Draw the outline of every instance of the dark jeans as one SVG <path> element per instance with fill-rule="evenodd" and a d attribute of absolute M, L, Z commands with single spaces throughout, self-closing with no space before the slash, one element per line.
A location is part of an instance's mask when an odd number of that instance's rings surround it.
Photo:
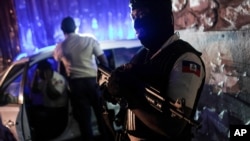
<path fill-rule="evenodd" d="M 75 119 L 78 121 L 80 129 L 82 136 L 82 140 L 87 141 L 92 141 L 94 140 L 91 121 L 91 106 L 92 106 L 96 117 L 99 130 L 99 132 L 103 135 L 105 135 L 104 130 L 104 121 L 102 117 L 102 109 L 100 93 L 98 86 L 96 82 L 96 78 L 94 77 L 92 78 L 84 78 L 70 79 L 69 82 L 71 93 L 70 95 L 73 112 Z"/>

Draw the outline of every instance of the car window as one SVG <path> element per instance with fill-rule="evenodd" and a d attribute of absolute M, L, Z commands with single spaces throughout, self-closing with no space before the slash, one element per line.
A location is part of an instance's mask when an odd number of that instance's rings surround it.
<path fill-rule="evenodd" d="M 25 65 L 25 62 L 17 64 L 15 64 L 8 73 L 6 70 L 7 75 L 1 86 L 0 93 L 0 104 L 3 105 L 10 103 L 14 103 L 17 104 L 18 102 L 18 95 L 21 82 L 22 74 L 23 73 L 21 73 Z"/>
<path fill-rule="evenodd" d="M 29 67 L 28 71 L 28 75 L 27 80 L 25 86 L 26 95 L 31 95 L 29 96 L 31 99 L 30 98 L 32 105 L 42 105 L 43 103 L 43 95 L 40 93 L 33 93 L 31 90 L 33 86 L 32 87 L 32 82 L 35 76 L 36 68 L 37 68 L 37 64 L 41 61 L 43 60 L 41 60 L 37 62 L 36 63 Z M 50 57 L 52 58 L 47 58 L 48 62 L 52 65 L 53 68 L 56 72 L 58 65 L 58 63 L 54 58 Z"/>
<path fill-rule="evenodd" d="M 25 67 L 25 63 L 19 63 L 21 64 L 17 64 L 14 66 L 13 67 L 9 72 L 5 79 L 7 80 L 16 75 L 17 73 L 18 72 L 24 68 Z"/>
<path fill-rule="evenodd" d="M 17 104 L 18 102 L 18 96 L 22 77 L 24 68 L 26 63 L 25 62 L 23 63 L 15 64 L 9 72 L 5 78 L 5 80 L 2 85 L 0 91 L 0 105 L 4 105 L 9 103 L 13 103 Z M 30 88 L 33 76 L 38 62 L 37 62 L 33 64 L 29 68 L 27 74 L 27 78 L 26 83 L 24 87 L 24 93 L 26 98 L 30 98 L 30 94 L 31 94 Z M 57 71 L 57 61 L 53 59 L 53 57 L 49 58 L 48 59 L 48 60 L 52 65 L 55 71 L 56 69 Z"/>
<path fill-rule="evenodd" d="M 21 83 L 22 74 L 21 76 L 20 74 L 17 78 L 12 81 L 12 83 L 10 83 L 10 86 L 9 84 L 4 92 L 4 98 L 6 99 L 4 99 L 6 103 L 18 104 L 18 96 Z"/>

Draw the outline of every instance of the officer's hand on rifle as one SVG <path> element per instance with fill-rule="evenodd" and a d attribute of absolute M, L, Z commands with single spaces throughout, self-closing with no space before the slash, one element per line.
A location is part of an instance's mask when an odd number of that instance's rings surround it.
<path fill-rule="evenodd" d="M 113 71 L 112 72 L 108 82 L 108 91 L 112 96 L 123 99 L 123 98 L 127 101 L 128 107 L 128 108 L 133 109 L 138 108 L 138 107 L 143 105 L 142 103 L 146 101 L 144 94 L 144 83 L 138 79 L 132 70 L 133 66 L 130 64 L 126 64 L 119 67 Z"/>

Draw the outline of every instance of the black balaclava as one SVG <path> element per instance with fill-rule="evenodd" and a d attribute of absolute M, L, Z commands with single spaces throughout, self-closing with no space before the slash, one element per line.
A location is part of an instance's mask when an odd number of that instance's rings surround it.
<path fill-rule="evenodd" d="M 174 34 L 173 16 L 172 11 L 172 4 L 171 0 L 130 0 L 130 6 L 131 10 L 137 9 L 140 8 L 145 8 L 149 9 L 149 12 L 144 18 L 140 19 L 136 19 L 134 22 L 134 27 L 135 29 L 140 28 L 142 29 L 142 35 L 138 37 L 138 38 L 144 46 L 150 50 L 154 51 L 161 47 L 168 38 Z"/>

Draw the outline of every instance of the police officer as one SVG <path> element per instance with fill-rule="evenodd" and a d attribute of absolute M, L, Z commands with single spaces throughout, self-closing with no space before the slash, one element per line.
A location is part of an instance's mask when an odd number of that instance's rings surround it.
<path fill-rule="evenodd" d="M 149 85 L 160 91 L 159 94 L 167 100 L 173 102 L 176 108 L 181 108 L 184 115 L 191 119 L 193 118 L 199 97 L 203 88 L 205 77 L 205 69 L 204 64 L 201 58 L 201 53 L 196 50 L 188 43 L 179 38 L 179 34 L 174 32 L 174 24 L 172 11 L 171 0 L 130 0 L 131 16 L 133 20 L 135 30 L 138 38 L 144 47 L 135 55 L 129 63 L 115 69 L 111 74 L 108 85 L 108 90 L 109 94 L 123 98 L 127 101 L 128 110 L 127 115 L 126 127 L 129 139 L 132 141 L 148 141 L 155 140 L 159 141 L 178 140 L 191 140 L 191 126 L 187 122 L 180 118 L 173 117 L 170 111 L 163 114 L 153 108 L 145 97 L 145 91 L 144 86 Z"/>

